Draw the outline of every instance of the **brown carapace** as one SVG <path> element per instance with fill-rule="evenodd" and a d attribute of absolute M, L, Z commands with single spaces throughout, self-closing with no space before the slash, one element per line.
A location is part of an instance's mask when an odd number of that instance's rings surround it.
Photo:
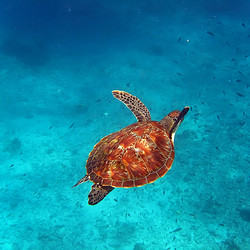
<path fill-rule="evenodd" d="M 176 110 L 171 112 L 160 121 L 151 121 L 150 113 L 146 106 L 136 97 L 126 92 L 116 90 L 112 92 L 114 97 L 121 101 L 130 109 L 137 119 L 137 122 L 109 135 L 105 137 L 98 143 L 94 147 L 88 158 L 86 165 L 87 174 L 72 187 L 74 187 L 89 180 L 94 183 L 88 196 L 90 205 L 94 205 L 98 203 L 110 192 L 117 187 L 127 188 L 134 187 L 138 187 L 152 182 L 165 175 L 167 171 L 171 168 L 175 156 L 174 145 L 174 139 L 175 133 L 178 127 L 183 120 L 190 107 L 186 107 L 181 111 Z"/>

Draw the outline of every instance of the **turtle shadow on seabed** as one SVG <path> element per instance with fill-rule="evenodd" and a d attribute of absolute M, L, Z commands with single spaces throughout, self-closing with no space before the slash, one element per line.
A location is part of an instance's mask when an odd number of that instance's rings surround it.
<path fill-rule="evenodd" d="M 49 60 L 49 54 L 48 49 L 44 42 L 42 40 L 38 39 L 31 40 L 19 39 L 13 36 L 7 36 L 3 41 L 0 46 L 0 51 L 6 55 L 13 57 L 14 57 L 22 63 L 28 66 L 32 66 L 37 67 L 45 65 Z"/>

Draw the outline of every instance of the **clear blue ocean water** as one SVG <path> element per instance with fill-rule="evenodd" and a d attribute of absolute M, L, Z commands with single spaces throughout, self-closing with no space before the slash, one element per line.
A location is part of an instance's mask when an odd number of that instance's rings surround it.
<path fill-rule="evenodd" d="M 250 39 L 250 0 L 177 1 L 173 0 L 136 0 L 116 1 L 54 0 L 35 1 L 1 0 L 0 5 L 0 156 L 1 163 L 0 182 L 0 249 L 30 249 L 147 250 L 201 249 L 250 250 Z M 149 109 L 153 120 L 160 120 L 171 111 L 189 105 L 191 109 L 178 130 L 175 139 L 175 160 L 170 171 L 152 184 L 130 189 L 118 188 L 111 192 L 105 199 L 95 206 L 88 205 L 88 196 L 92 183 L 86 182 L 75 188 L 70 189 L 86 172 L 85 163 L 94 145 L 103 137 L 135 122 L 135 117 L 124 105 L 113 98 L 111 91 L 116 89 L 126 91 L 140 98 Z"/>

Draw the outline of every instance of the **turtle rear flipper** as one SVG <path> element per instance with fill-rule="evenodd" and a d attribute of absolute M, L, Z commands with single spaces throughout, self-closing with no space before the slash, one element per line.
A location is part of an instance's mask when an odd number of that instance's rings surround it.
<path fill-rule="evenodd" d="M 110 186 L 102 186 L 98 184 L 93 184 L 90 192 L 88 196 L 89 201 L 88 202 L 89 205 L 94 205 L 98 203 L 105 198 L 105 196 L 109 194 L 114 188 Z"/>
<path fill-rule="evenodd" d="M 86 175 L 81 179 L 73 186 L 71 187 L 73 188 L 79 185 L 84 182 L 87 182 L 89 180 L 89 176 L 87 175 Z"/>

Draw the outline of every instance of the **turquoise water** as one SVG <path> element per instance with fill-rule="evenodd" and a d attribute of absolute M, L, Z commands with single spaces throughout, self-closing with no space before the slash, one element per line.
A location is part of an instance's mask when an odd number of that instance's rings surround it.
<path fill-rule="evenodd" d="M 250 89 L 250 4 L 248 0 L 232 1 L 227 0 L 201 1 L 76 1 L 11 1 L 3 0 L 0 4 L 0 156 L 1 162 L 0 185 L 0 249 L 119 249 L 123 250 L 172 249 L 216 249 L 245 250 L 250 249 L 250 131 L 249 127 Z M 88 205 L 88 196 L 92 183 L 83 183 L 78 188 L 70 189 L 85 173 L 85 163 L 94 145 L 103 137 L 137 121 L 132 113 L 112 96 L 113 89 L 123 90 L 139 97 L 149 109 L 153 120 L 160 120 L 171 111 L 189 105 L 191 109 L 178 130 L 175 139 L 176 156 L 172 168 L 165 176 L 154 183 L 139 188 L 115 189 L 105 199 L 95 206 Z"/>

